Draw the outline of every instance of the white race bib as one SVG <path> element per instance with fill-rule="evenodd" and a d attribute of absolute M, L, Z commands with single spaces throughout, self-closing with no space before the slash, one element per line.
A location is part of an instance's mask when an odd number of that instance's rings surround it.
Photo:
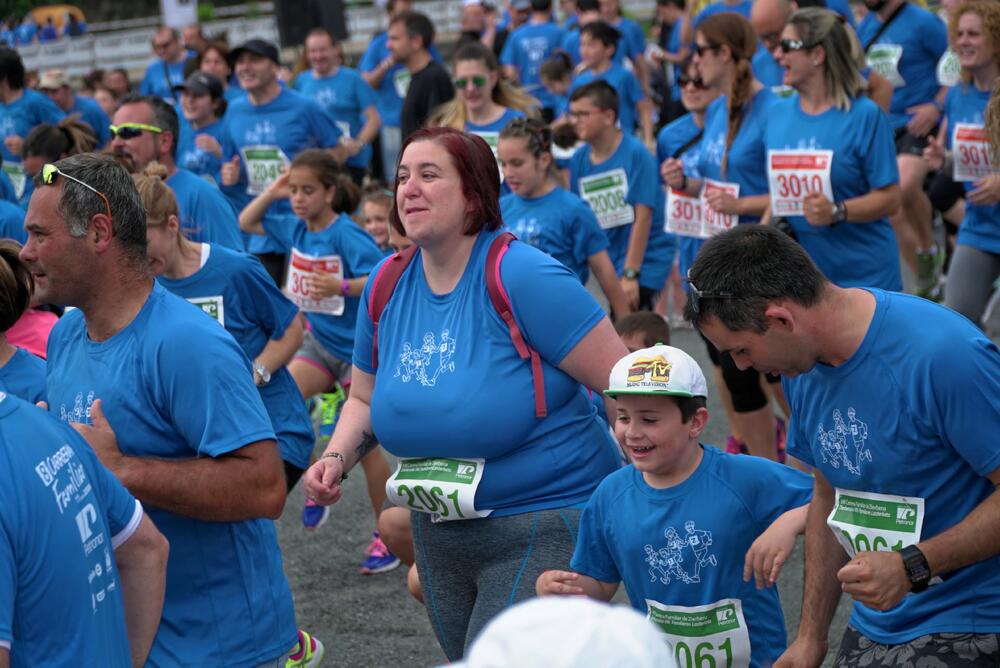
<path fill-rule="evenodd" d="M 665 231 L 682 236 L 701 238 L 702 225 L 701 204 L 700 198 L 696 196 L 691 196 L 668 187 L 666 198 L 666 214 Z"/>
<path fill-rule="evenodd" d="M 407 93 L 412 76 L 408 69 L 403 66 L 394 73 L 393 78 L 394 87 L 397 95 L 401 98 L 405 98 Z"/>
<path fill-rule="evenodd" d="M 803 199 L 811 193 L 820 193 L 829 201 L 834 202 L 831 182 L 832 150 L 808 150 L 784 149 L 782 150 L 769 150 L 767 162 L 772 216 L 801 216 L 803 212 Z"/>
<path fill-rule="evenodd" d="M 903 49 L 902 45 L 878 43 L 871 46 L 867 53 L 869 66 L 880 75 L 887 79 L 894 88 L 904 87 L 906 83 L 899 73 L 899 63 L 902 57 Z"/>
<path fill-rule="evenodd" d="M 340 140 L 341 142 L 347 139 L 351 139 L 351 128 L 349 122 L 335 120 L 334 122 L 335 124 L 341 132 L 342 135 Z"/>
<path fill-rule="evenodd" d="M 485 517 L 491 514 L 493 510 L 478 510 L 475 506 L 475 495 L 483 476 L 485 465 L 485 459 L 410 458 L 400 460 L 394 473 L 386 483 L 386 494 L 393 504 L 418 512 L 430 513 L 434 522 L 450 521 Z"/>
<path fill-rule="evenodd" d="M 897 551 L 919 542 L 924 518 L 924 499 L 856 491 L 837 488 L 833 509 L 826 522 L 851 559 L 859 552 L 876 551 Z"/>
<path fill-rule="evenodd" d="M 342 261 L 339 255 L 316 256 L 303 253 L 292 247 L 290 254 L 288 271 L 284 293 L 303 311 L 320 313 L 336 316 L 342 315 L 345 308 L 345 297 L 337 294 L 324 298 L 319 298 L 309 294 L 306 278 L 312 273 L 319 272 L 332 275 L 338 284 L 344 280 Z"/>
<path fill-rule="evenodd" d="M 8 177 L 15 192 L 16 197 L 19 199 L 23 196 L 26 185 L 26 176 L 22 163 L 8 163 L 2 164 L 2 170 Z"/>
<path fill-rule="evenodd" d="M 580 179 L 580 195 L 590 206 L 602 228 L 607 229 L 634 223 L 634 208 L 627 202 L 628 190 L 628 178 L 624 169 L 619 168 L 611 171 L 588 176 Z"/>
<path fill-rule="evenodd" d="M 281 175 L 282 171 L 291 164 L 281 147 L 270 145 L 244 146 L 240 151 L 248 178 L 247 193 L 253 195 L 258 195 L 265 191 L 269 185 Z"/>
<path fill-rule="evenodd" d="M 647 618 L 665 634 L 679 668 L 746 668 L 750 665 L 751 651 L 749 635 L 740 599 L 723 599 L 711 604 L 691 607 L 672 605 L 664 605 L 650 599 L 646 599 L 648 610 Z"/>
<path fill-rule="evenodd" d="M 936 72 L 939 86 L 951 87 L 957 85 L 961 80 L 961 66 L 956 53 L 949 48 L 939 59 Z"/>
<path fill-rule="evenodd" d="M 198 307 L 214 319 L 221 325 L 225 326 L 224 317 L 224 300 L 222 295 L 212 296 L 188 298 L 188 302 Z"/>
<path fill-rule="evenodd" d="M 702 218 L 702 236 L 707 238 L 732 229 L 738 222 L 738 216 L 734 214 L 725 214 L 718 212 L 711 208 L 706 199 L 706 194 L 716 190 L 720 190 L 738 198 L 740 188 L 739 184 L 705 179 L 700 198 Z"/>
<path fill-rule="evenodd" d="M 989 138 L 983 126 L 965 123 L 957 123 L 952 132 L 953 164 L 954 162 L 953 179 L 958 182 L 969 182 L 976 181 L 993 173 L 990 157 L 990 145 Z"/>
<path fill-rule="evenodd" d="M 503 182 L 504 178 L 503 172 L 498 159 L 498 150 L 499 132 L 485 131 L 469 131 L 470 133 L 480 137 L 487 143 L 495 159 L 497 159 L 497 164 L 501 182 Z"/>

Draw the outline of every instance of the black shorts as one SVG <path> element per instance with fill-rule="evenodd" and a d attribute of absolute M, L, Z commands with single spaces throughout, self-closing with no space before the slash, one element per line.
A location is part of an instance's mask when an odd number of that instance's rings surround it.
<path fill-rule="evenodd" d="M 919 157 L 923 157 L 923 152 L 928 144 L 928 136 L 935 135 L 937 131 L 936 126 L 927 136 L 921 137 L 917 137 L 910 134 L 907 130 L 905 126 L 895 130 L 895 144 L 897 156 L 904 155 L 914 155 Z"/>
<path fill-rule="evenodd" d="M 965 188 L 963 184 L 953 180 L 951 174 L 942 171 L 934 174 L 927 189 L 927 193 L 934 209 L 942 213 L 948 211 L 959 201 L 965 198 Z"/>

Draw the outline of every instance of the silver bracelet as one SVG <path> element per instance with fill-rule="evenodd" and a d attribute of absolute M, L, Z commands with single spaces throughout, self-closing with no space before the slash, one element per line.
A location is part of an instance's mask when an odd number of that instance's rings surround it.
<path fill-rule="evenodd" d="M 343 455 L 338 452 L 334 451 L 332 452 L 328 452 L 321 455 L 320 459 L 327 458 L 336 458 L 341 462 L 343 471 L 342 470 L 341 480 L 346 480 L 348 476 L 346 472 L 346 461 Z"/>

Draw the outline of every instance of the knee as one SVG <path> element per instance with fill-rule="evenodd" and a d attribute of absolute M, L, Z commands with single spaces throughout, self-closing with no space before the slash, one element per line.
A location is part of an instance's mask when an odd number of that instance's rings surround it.
<path fill-rule="evenodd" d="M 416 564 L 410 566 L 407 576 L 407 589 L 413 598 L 422 604 L 424 603 L 418 572 Z"/>
<path fill-rule="evenodd" d="M 730 392 L 734 411 L 738 413 L 749 413 L 760 409 L 768 405 L 768 400 L 761 386 L 759 373 L 754 369 L 739 370 L 731 360 L 724 360 L 722 365 L 723 377 L 726 385 Z"/>
<path fill-rule="evenodd" d="M 377 525 L 380 536 L 391 553 L 401 558 L 410 557 L 403 560 L 412 564 L 413 544 L 412 532 L 410 524 L 410 512 L 406 509 L 393 506 L 383 509 L 378 518 Z"/>
<path fill-rule="evenodd" d="M 900 156 L 898 162 L 900 185 L 903 197 L 904 207 L 909 198 L 922 193 L 924 180 L 927 174 L 927 168 L 923 160 L 914 156 Z"/>

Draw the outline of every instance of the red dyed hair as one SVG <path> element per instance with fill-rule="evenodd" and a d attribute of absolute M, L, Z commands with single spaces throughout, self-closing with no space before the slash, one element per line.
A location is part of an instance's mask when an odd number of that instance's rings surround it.
<path fill-rule="evenodd" d="M 429 127 L 415 131 L 406 138 L 401 147 L 396 169 L 406 149 L 410 144 L 420 141 L 432 141 L 442 147 L 448 154 L 461 179 L 462 193 L 471 210 L 467 218 L 463 233 L 472 237 L 485 229 L 491 231 L 499 229 L 503 224 L 499 205 L 500 180 L 496 161 L 490 148 L 482 138 L 448 127 Z M 393 205 L 390 210 L 389 222 L 401 236 L 405 234 L 396 203 L 398 179 L 393 187 Z"/>

